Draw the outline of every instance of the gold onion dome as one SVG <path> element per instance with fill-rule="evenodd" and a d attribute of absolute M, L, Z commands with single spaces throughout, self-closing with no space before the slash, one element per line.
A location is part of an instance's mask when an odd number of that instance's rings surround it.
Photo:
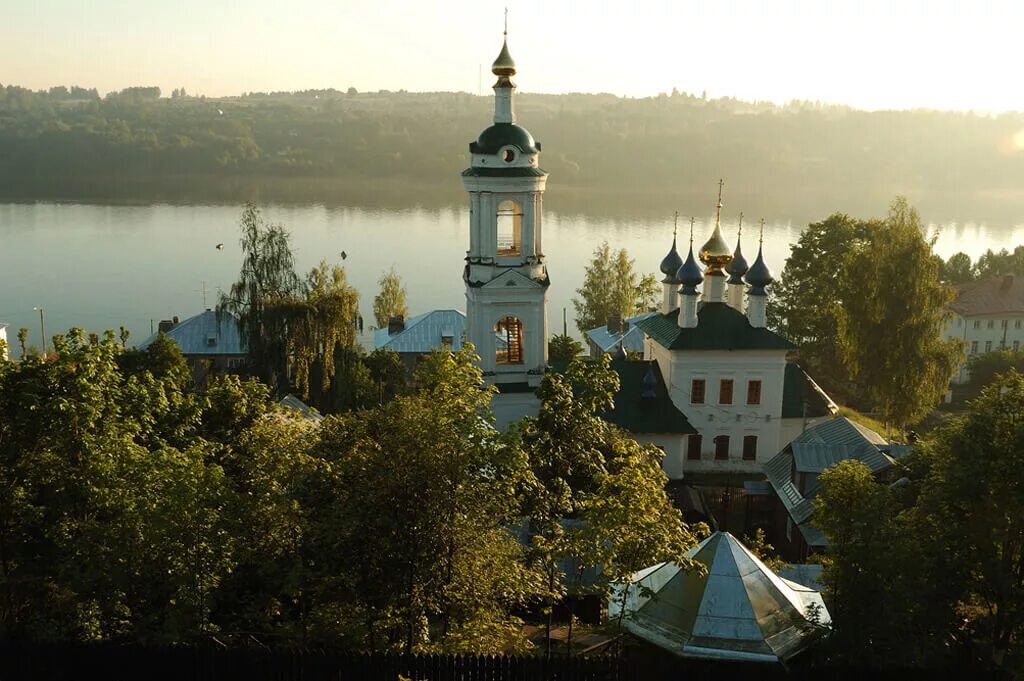
<path fill-rule="evenodd" d="M 709 274 L 722 272 L 724 267 L 728 265 L 732 260 L 733 256 L 721 233 L 720 226 L 716 224 L 713 234 L 705 244 L 701 247 L 699 256 L 701 261 L 708 266 L 707 273 Z"/>
<path fill-rule="evenodd" d="M 699 258 L 707 267 L 706 274 L 722 274 L 723 270 L 731 261 L 733 257 L 728 245 L 721 234 L 720 219 L 722 205 L 721 193 L 724 182 L 720 180 L 719 185 L 719 194 L 714 231 L 709 239 L 699 250 Z"/>
<path fill-rule="evenodd" d="M 507 36 L 504 41 L 501 51 L 492 65 L 492 73 L 500 77 L 509 77 L 515 75 L 516 71 L 515 64 L 509 52 L 507 44 Z"/>

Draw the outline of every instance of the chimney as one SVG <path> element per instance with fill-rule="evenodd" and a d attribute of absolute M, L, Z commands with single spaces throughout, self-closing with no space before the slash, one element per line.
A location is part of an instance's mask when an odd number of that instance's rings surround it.
<path fill-rule="evenodd" d="M 388 335 L 390 336 L 405 330 L 404 316 L 398 315 L 390 318 L 388 324 Z"/>
<path fill-rule="evenodd" d="M 607 331 L 610 333 L 620 333 L 622 330 L 622 319 L 620 315 L 613 315 L 608 318 L 607 325 Z"/>
<path fill-rule="evenodd" d="M 173 320 L 161 320 L 158 325 L 158 331 L 161 333 L 166 333 L 173 329 L 177 324 L 177 317 L 174 317 Z"/>

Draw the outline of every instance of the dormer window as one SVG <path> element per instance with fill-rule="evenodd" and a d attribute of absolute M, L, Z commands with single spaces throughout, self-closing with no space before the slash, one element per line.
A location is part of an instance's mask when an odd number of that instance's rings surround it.
<path fill-rule="evenodd" d="M 208 336 L 207 339 L 207 346 L 209 347 L 213 347 L 217 345 L 217 340 L 216 336 Z"/>

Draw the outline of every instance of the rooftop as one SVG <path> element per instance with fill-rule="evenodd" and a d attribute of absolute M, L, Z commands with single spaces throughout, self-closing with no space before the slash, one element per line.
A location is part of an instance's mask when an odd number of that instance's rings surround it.
<path fill-rule="evenodd" d="M 614 352 L 620 341 L 623 341 L 625 348 L 628 352 L 643 352 L 644 331 L 636 326 L 637 322 L 651 317 L 658 314 L 657 312 L 649 312 L 626 319 L 624 323 L 628 327 L 625 333 L 609 331 L 607 324 L 586 331 L 585 335 L 591 341 L 603 352 Z"/>
<path fill-rule="evenodd" d="M 782 411 L 781 418 L 799 418 L 803 417 L 812 418 L 832 415 L 838 409 L 829 396 L 796 364 L 791 362 L 786 365 L 784 377 Z"/>
<path fill-rule="evenodd" d="M 698 432 L 690 423 L 687 418 L 674 404 L 669 396 L 657 362 L 650 361 L 613 360 L 610 367 L 619 375 L 620 387 L 614 398 L 615 405 L 611 412 L 604 414 L 604 418 L 631 433 L 663 433 L 694 434 Z M 644 385 L 644 378 L 650 368 L 656 380 L 653 397 L 643 397 Z"/>
<path fill-rule="evenodd" d="M 224 312 L 219 320 L 216 312 L 208 309 L 203 312 L 180 322 L 164 334 L 176 342 L 184 355 L 234 355 L 243 356 L 247 354 L 243 346 L 238 320 L 232 313 Z M 137 346 L 139 350 L 145 350 L 159 335 L 159 333 L 151 336 Z"/>
<path fill-rule="evenodd" d="M 803 650 L 826 629 L 831 620 L 820 594 L 812 588 L 783 578 L 773 572 L 728 532 L 716 532 L 685 554 L 707 568 L 706 574 L 684 571 L 674 563 L 663 563 L 635 573 L 631 581 L 641 587 L 627 593 L 625 627 L 634 635 L 675 654 L 685 657 L 772 662 L 789 659 Z M 610 615 L 617 609 L 619 598 L 609 603 Z"/>
<path fill-rule="evenodd" d="M 1003 313 L 1024 314 L 1024 277 L 1012 275 L 999 276 L 959 285 L 957 298 L 950 306 L 954 311 L 963 316 L 999 314 Z"/>
<path fill-rule="evenodd" d="M 888 468 L 893 464 L 888 441 L 877 433 L 844 417 L 838 417 L 808 428 L 764 465 L 764 471 L 775 493 L 805 537 L 809 546 L 825 546 L 825 537 L 809 523 L 813 510 L 812 501 L 818 490 L 816 475 L 843 460 L 853 459 L 861 461 L 875 473 Z M 794 472 L 812 474 L 811 485 L 802 492 L 794 481 Z"/>
<path fill-rule="evenodd" d="M 405 321 L 405 329 L 389 335 L 387 327 L 374 331 L 374 346 L 378 349 L 384 348 L 399 353 L 430 353 L 433 349 L 442 347 L 444 338 L 451 338 L 450 348 L 454 351 L 461 350 L 466 323 L 466 317 L 463 312 L 453 309 L 442 309 L 428 312 L 412 317 Z"/>
<path fill-rule="evenodd" d="M 701 304 L 698 313 L 698 325 L 693 328 L 680 328 L 677 323 L 679 310 L 674 310 L 666 314 L 656 314 L 637 322 L 638 326 L 657 343 L 670 350 L 791 350 L 797 347 L 787 339 L 765 328 L 753 327 L 745 315 L 724 303 L 711 302 Z"/>

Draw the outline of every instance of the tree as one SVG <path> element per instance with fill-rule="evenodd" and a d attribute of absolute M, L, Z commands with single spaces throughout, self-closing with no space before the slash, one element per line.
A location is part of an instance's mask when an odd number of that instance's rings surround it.
<path fill-rule="evenodd" d="M 242 234 L 240 242 L 244 256 L 238 281 L 232 285 L 228 294 L 221 294 L 217 309 L 217 314 L 232 313 L 239 317 L 239 327 L 246 349 L 259 377 L 275 389 L 283 385 L 287 374 L 287 329 L 282 327 L 282 315 L 272 313 L 276 308 L 295 303 L 298 296 L 299 280 L 294 270 L 294 260 L 287 231 L 280 225 L 267 224 L 255 205 L 248 203 L 244 208 L 240 223 Z"/>
<path fill-rule="evenodd" d="M 373 310 L 377 328 L 386 328 L 390 319 L 399 316 L 406 318 L 409 314 L 406 302 L 406 290 L 394 268 L 393 268 L 379 278 L 380 291 L 375 297 L 373 303 Z"/>
<path fill-rule="evenodd" d="M 921 495 L 921 513 L 933 519 L 932 526 L 946 537 L 947 581 L 961 586 L 959 614 L 968 621 L 967 634 L 985 649 L 991 662 L 1006 669 L 1019 671 L 1024 662 L 1020 652 L 1024 646 L 1024 516 L 1020 511 L 1024 502 L 1024 376 L 1012 369 L 982 390 L 981 395 L 969 403 L 967 413 L 940 432 L 936 439 L 931 464 Z"/>
<path fill-rule="evenodd" d="M 612 408 L 618 387 L 618 375 L 610 369 L 607 355 L 596 361 L 574 359 L 564 374 L 547 373 L 538 392 L 542 404 L 538 417 L 525 419 L 519 429 L 536 485 L 526 491 L 527 506 L 534 558 L 548 576 L 548 624 L 550 628 L 554 603 L 568 588 L 573 595 L 580 595 L 579 575 L 560 575 L 559 566 L 564 559 L 574 560 L 581 568 L 600 565 L 606 577 L 595 587 L 602 596 L 610 594 L 612 582 L 628 582 L 628 575 L 644 566 L 669 559 L 688 565 L 681 555 L 696 542 L 696 534 L 682 522 L 679 511 L 673 507 L 664 490 L 666 478 L 660 466 L 661 454 L 654 446 L 641 446 L 601 416 Z"/>
<path fill-rule="evenodd" d="M 940 277 L 943 282 L 950 284 L 959 284 L 973 281 L 976 277 L 975 270 L 970 258 L 966 253 L 958 252 L 945 261 L 940 269 Z"/>
<path fill-rule="evenodd" d="M 324 421 L 320 449 L 329 477 L 323 481 L 330 502 L 316 536 L 326 561 L 320 566 L 327 587 L 338 590 L 349 603 L 345 628 L 356 647 L 372 650 L 497 652 L 519 644 L 519 620 L 512 614 L 540 589 L 538 574 L 524 564 L 521 547 L 509 530 L 519 517 L 519 493 L 528 477 L 524 453 L 493 429 L 489 403 L 494 390 L 485 386 L 470 344 L 458 352 L 434 351 L 416 370 L 417 394 L 399 396 L 382 406 L 357 413 L 334 416 Z"/>
<path fill-rule="evenodd" d="M 281 225 L 266 224 L 255 205 L 247 204 L 241 218 L 243 262 L 238 281 L 233 284 L 227 296 L 222 294 L 217 309 L 218 315 L 236 313 L 249 356 L 258 376 L 276 391 L 285 391 L 290 388 L 289 376 L 299 392 L 308 398 L 311 372 L 315 371 L 321 380 L 321 390 L 327 391 L 335 372 L 334 354 L 337 348 L 354 348 L 358 318 L 358 292 L 347 284 L 344 268 L 322 262 L 302 280 L 296 275 L 288 233 Z"/>
<path fill-rule="evenodd" d="M 885 223 L 872 223 L 861 244 L 852 244 L 843 262 L 844 280 L 840 305 L 836 310 L 840 352 L 843 361 L 882 420 L 901 429 L 919 419 L 938 404 L 962 358 L 961 341 L 943 339 L 941 334 L 948 313 L 946 308 L 956 293 L 938 280 L 938 259 L 925 239 L 919 214 L 900 196 L 893 203 Z"/>
<path fill-rule="evenodd" d="M 576 322 L 578 329 L 582 332 L 604 324 L 615 315 L 623 319 L 645 311 L 656 303 L 658 292 L 657 279 L 649 273 L 639 278 L 634 270 L 635 261 L 629 258 L 625 248 L 613 253 L 608 242 L 596 248 L 587 269 L 582 287 L 576 291 L 579 297 L 572 300 L 577 315 Z"/>
<path fill-rule="evenodd" d="M 1024 372 L 1024 352 L 1008 350 L 998 350 L 992 352 L 974 355 L 969 358 L 967 363 L 969 375 L 968 388 L 971 394 L 976 395 L 985 387 L 995 381 L 998 376 L 1005 373 L 1012 368 L 1019 372 Z"/>
<path fill-rule="evenodd" d="M 548 349 L 549 359 L 553 361 L 561 361 L 568 362 L 584 352 L 583 346 L 580 342 L 568 335 L 556 335 L 551 338 L 549 342 Z"/>
<path fill-rule="evenodd" d="M 1012 253 L 1005 249 L 995 252 L 990 249 L 979 258 L 976 266 L 977 278 L 985 278 L 1009 274 L 1024 276 L 1024 246 L 1017 246 Z"/>
<path fill-rule="evenodd" d="M 776 304 L 767 309 L 777 320 L 779 332 L 797 345 L 800 361 L 831 394 L 849 394 L 849 375 L 842 362 L 839 349 L 838 310 L 844 297 L 848 277 L 844 265 L 845 254 L 866 238 L 874 223 L 856 219 L 841 213 L 834 213 L 823 221 L 810 224 L 793 246 L 778 283 L 772 288 Z"/>

